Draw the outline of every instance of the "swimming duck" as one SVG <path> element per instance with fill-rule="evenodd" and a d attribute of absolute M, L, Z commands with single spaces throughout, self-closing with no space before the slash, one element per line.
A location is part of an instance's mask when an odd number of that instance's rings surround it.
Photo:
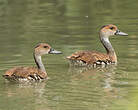
<path fill-rule="evenodd" d="M 100 65 L 115 64 L 117 63 L 117 57 L 114 49 L 111 44 L 109 40 L 109 37 L 113 35 L 120 35 L 125 36 L 129 35 L 125 33 L 120 31 L 121 30 L 118 30 L 117 26 L 116 26 L 112 24 L 110 24 L 102 26 L 99 32 L 100 40 L 106 50 L 107 54 L 94 51 L 81 51 L 74 53 L 70 56 L 66 57 L 71 61 L 71 64 L 79 66 L 86 66 L 90 65 L 93 66 Z"/>
<path fill-rule="evenodd" d="M 35 62 L 37 66 L 37 68 L 35 67 L 15 67 L 8 70 L 7 70 L 3 76 L 5 78 L 12 81 L 17 81 L 21 82 L 26 81 L 36 81 L 40 80 L 45 79 L 47 78 L 47 74 L 44 66 L 41 59 L 41 56 L 45 54 L 61 54 L 61 52 L 53 49 L 54 48 L 50 48 L 52 47 L 46 43 L 41 43 L 37 45 L 36 45 L 34 49 L 34 53 L 33 54 Z"/>

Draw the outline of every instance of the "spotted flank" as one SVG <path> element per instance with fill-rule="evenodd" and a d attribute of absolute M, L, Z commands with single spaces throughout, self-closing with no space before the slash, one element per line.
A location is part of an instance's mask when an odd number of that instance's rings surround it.
<path fill-rule="evenodd" d="M 118 30 L 117 26 L 116 26 L 112 24 L 110 24 L 102 26 L 99 32 L 99 37 L 102 44 L 106 51 L 106 53 L 103 53 L 95 51 L 80 51 L 76 52 L 66 58 L 70 61 L 71 61 L 71 65 L 72 63 L 75 67 L 76 65 L 79 66 L 90 66 L 94 67 L 102 65 L 103 66 L 105 66 L 111 64 L 117 64 L 117 56 L 113 47 L 112 46 L 111 41 L 110 43 L 109 37 L 115 35 L 127 36 L 128 34 L 125 33 L 120 31 L 121 30 Z"/>
<path fill-rule="evenodd" d="M 86 62 L 84 62 L 80 60 L 70 60 L 70 64 L 73 66 L 86 66 L 87 65 Z"/>
<path fill-rule="evenodd" d="M 39 75 L 35 74 L 33 75 L 31 75 L 27 78 L 30 80 L 34 80 L 34 81 L 38 80 L 42 80 L 42 79 Z"/>
<path fill-rule="evenodd" d="M 106 65 L 115 64 L 115 62 L 108 61 L 110 60 L 104 61 L 99 60 L 97 61 L 93 64 L 100 65 Z"/>
<path fill-rule="evenodd" d="M 32 81 L 30 82 L 36 81 L 40 81 L 47 78 L 47 73 L 46 73 L 35 67 L 15 67 L 13 68 L 12 68 L 6 71 L 4 75 L 3 76 L 4 78 L 10 81 L 21 82 L 27 82 Z"/>
<path fill-rule="evenodd" d="M 41 77 L 37 74 L 35 74 L 31 75 L 31 74 L 26 77 L 19 76 L 15 74 L 10 75 L 12 76 L 7 75 L 3 75 L 3 77 L 9 81 L 16 82 L 21 82 L 19 83 L 26 82 L 37 82 L 35 81 L 40 82 L 42 81 L 47 78 L 43 78 Z M 21 74 L 22 74 L 22 73 L 21 72 Z"/>
<path fill-rule="evenodd" d="M 61 54 L 61 52 L 53 49 L 54 48 L 50 48 L 52 47 L 46 43 L 40 43 L 35 46 L 33 55 L 35 62 L 37 66 L 38 67 L 24 67 L 20 66 L 18 67 L 14 67 L 6 71 L 4 75 L 2 76 L 6 79 L 10 81 L 22 82 L 26 82 L 41 81 L 45 79 L 48 79 L 48 77 L 44 66 L 42 62 L 41 56 L 47 54 Z"/>
<path fill-rule="evenodd" d="M 105 61 L 100 61 L 100 60 L 95 62 L 91 64 L 87 64 L 86 62 L 79 60 L 68 60 L 70 61 L 70 65 L 73 66 L 83 66 L 94 67 L 94 68 L 98 66 L 99 68 L 99 66 L 104 67 L 108 65 L 115 64 L 115 62 Z"/>

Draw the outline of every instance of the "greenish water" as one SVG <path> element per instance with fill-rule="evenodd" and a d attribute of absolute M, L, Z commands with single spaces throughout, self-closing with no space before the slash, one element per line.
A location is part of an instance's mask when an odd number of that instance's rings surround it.
<path fill-rule="evenodd" d="M 138 60 L 138 12 L 137 14 L 138 6 L 138 0 L 43 0 L 0 0 L 0 41 L 1 45 L 0 52 L 0 103 L 0 110 L 137 110 L 138 106 Z M 111 39 L 112 44 L 116 51 L 118 58 L 118 66 L 101 69 L 85 70 L 81 68 L 70 68 L 65 57 L 78 50 L 95 50 L 105 52 L 105 51 L 99 41 L 98 32 L 99 28 L 103 25 L 112 23 L 117 25 L 121 31 L 123 31 L 129 34 L 129 36 L 118 36 Z M 63 52 L 63 55 L 51 55 L 43 56 L 43 61 L 50 79 L 48 81 L 41 83 L 29 85 L 23 84 L 16 84 L 6 83 L 1 75 L 9 68 L 20 65 L 28 66 L 35 65 L 32 57 L 33 47 L 40 42 L 47 42 L 54 48 Z"/>

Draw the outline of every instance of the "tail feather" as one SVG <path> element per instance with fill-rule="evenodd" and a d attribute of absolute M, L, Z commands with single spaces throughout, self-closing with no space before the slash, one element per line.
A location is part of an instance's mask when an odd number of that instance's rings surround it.
<path fill-rule="evenodd" d="M 12 76 L 6 75 L 1 75 L 6 79 L 12 81 L 16 79 Z"/>

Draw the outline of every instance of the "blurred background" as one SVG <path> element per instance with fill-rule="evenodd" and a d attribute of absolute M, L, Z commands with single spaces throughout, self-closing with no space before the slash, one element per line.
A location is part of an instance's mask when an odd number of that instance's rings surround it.
<path fill-rule="evenodd" d="M 93 110 L 137 110 L 138 106 L 138 59 L 138 12 L 137 14 L 138 6 L 138 0 L 0 0 L 0 43 L 1 45 L 0 52 L 0 110 Z M 105 25 L 107 24 L 116 24 L 121 31 L 129 34 L 129 36 L 115 36 L 110 39 L 118 57 L 118 65 L 116 66 L 104 68 L 99 68 L 88 70 L 85 68 L 70 68 L 69 64 L 65 57 L 76 51 L 83 50 L 95 50 L 105 52 L 105 50 L 99 40 L 98 32 L 101 26 Z M 43 62 L 45 65 L 48 75 L 50 79 L 46 82 L 31 84 L 18 84 L 6 83 L 2 75 L 6 70 L 15 66 L 35 66 L 34 60 L 32 54 L 35 45 L 41 42 L 47 42 L 54 48 L 63 52 L 63 55 L 49 55 L 43 56 Z"/>

